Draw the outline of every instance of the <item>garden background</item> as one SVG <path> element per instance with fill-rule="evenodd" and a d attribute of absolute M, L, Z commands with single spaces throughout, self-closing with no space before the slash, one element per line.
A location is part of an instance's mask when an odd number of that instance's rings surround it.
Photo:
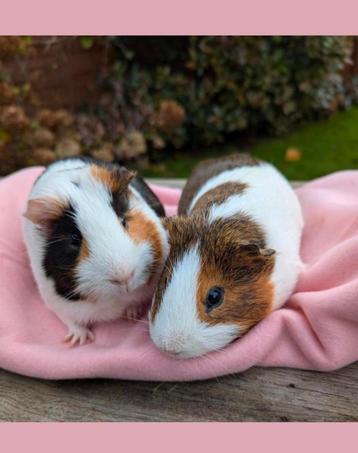
<path fill-rule="evenodd" d="M 24 166 L 49 164 L 57 158 L 86 155 L 110 161 L 118 161 L 151 177 L 187 177 L 194 163 L 208 156 L 219 156 L 237 151 L 246 151 L 274 163 L 291 179 L 301 180 L 310 179 L 341 169 L 358 168 L 358 38 L 336 36 L 288 37 L 30 37 L 2 36 L 0 40 L 0 174 L 4 175 Z"/>

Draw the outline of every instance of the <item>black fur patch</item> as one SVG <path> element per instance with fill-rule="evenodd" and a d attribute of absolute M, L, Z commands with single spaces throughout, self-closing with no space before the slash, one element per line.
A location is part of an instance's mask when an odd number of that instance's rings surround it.
<path fill-rule="evenodd" d="M 73 217 L 75 209 L 71 206 L 65 210 L 62 216 L 54 222 L 50 229 L 50 233 L 47 238 L 47 242 L 43 262 L 43 266 L 45 270 L 46 276 L 54 280 L 57 293 L 63 297 L 73 301 L 78 300 L 82 297 L 76 290 L 75 268 L 80 250 L 82 240 L 82 236 Z"/>
<path fill-rule="evenodd" d="M 160 217 L 165 217 L 165 211 L 163 206 L 159 199 L 150 188 L 142 178 L 137 175 L 132 181 L 131 184 L 142 196 L 149 205 L 156 213 Z"/>
<path fill-rule="evenodd" d="M 130 186 L 137 190 L 148 204 L 156 213 L 160 217 L 165 217 L 165 211 L 163 206 L 159 199 L 150 188 L 142 178 L 137 175 L 130 181 Z M 128 197 L 128 192 L 127 188 L 126 188 L 112 194 L 113 201 L 112 202 L 112 206 L 118 217 L 122 218 L 125 217 L 128 207 L 129 202 Z M 118 172 L 118 177 L 120 180 L 121 176 L 120 169 L 124 167 L 119 167 L 115 170 Z M 117 166 L 113 165 L 113 169 Z"/>
<path fill-rule="evenodd" d="M 126 189 L 126 193 L 120 192 L 116 192 L 112 193 L 112 207 L 116 214 L 119 218 L 123 219 L 128 210 L 128 206 L 129 202 L 128 197 L 128 192 Z"/>

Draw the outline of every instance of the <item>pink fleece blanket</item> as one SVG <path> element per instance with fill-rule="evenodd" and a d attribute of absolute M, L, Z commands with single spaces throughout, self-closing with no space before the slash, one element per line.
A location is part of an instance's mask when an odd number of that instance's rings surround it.
<path fill-rule="evenodd" d="M 358 171 L 347 171 L 333 174 L 307 184 L 297 191 L 304 211 L 305 225 L 302 247 L 302 258 L 306 265 L 295 292 L 284 308 L 273 313 L 242 338 L 223 350 L 198 359 L 178 360 L 168 357 L 155 348 L 149 339 L 147 323 L 121 320 L 112 323 L 99 325 L 95 327 L 96 343 L 70 349 L 61 342 L 65 334 L 65 327 L 42 303 L 31 272 L 21 233 L 21 216 L 27 195 L 34 180 L 41 171 L 39 167 L 16 173 L 0 181 L 0 367 L 26 375 L 55 379 L 93 377 L 105 377 L 144 380 L 195 380 L 242 371 L 254 365 L 294 367 L 321 370 L 332 370 L 358 360 Z M 153 187 L 165 205 L 169 214 L 174 213 L 180 194 L 179 190 Z"/>

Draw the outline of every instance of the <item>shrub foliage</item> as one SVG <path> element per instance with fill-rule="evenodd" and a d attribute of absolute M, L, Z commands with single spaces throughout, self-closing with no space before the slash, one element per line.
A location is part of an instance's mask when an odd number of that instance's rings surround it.
<path fill-rule="evenodd" d="M 31 83 L 14 84 L 6 68 L 13 59 L 33 58 L 31 37 L 0 37 L 0 173 L 4 174 L 22 166 L 33 164 L 48 164 L 57 158 L 85 154 L 110 161 L 114 160 L 125 161 L 135 159 L 149 152 L 150 157 L 156 156 L 156 151 L 165 148 L 190 148 L 214 145 L 244 134 L 282 134 L 300 122 L 327 116 L 338 109 L 347 108 L 357 100 L 357 85 L 349 68 L 354 38 L 342 37 L 127 37 L 107 38 L 79 37 L 84 52 L 90 50 L 95 39 L 110 40 L 115 58 L 112 70 L 103 76 L 103 68 L 98 67 L 98 81 L 102 87 L 99 99 L 79 111 L 70 111 L 38 103 Z M 71 85 L 71 80 L 64 80 L 64 84 Z"/>
<path fill-rule="evenodd" d="M 110 81 L 114 89 L 113 103 L 118 111 L 122 112 L 126 127 L 141 129 L 148 140 L 152 140 L 154 145 L 170 144 L 179 147 L 191 145 L 210 145 L 222 142 L 232 135 L 240 132 L 282 134 L 299 122 L 326 116 L 340 108 L 346 108 L 354 102 L 355 94 L 351 83 L 344 74 L 344 70 L 350 62 L 352 40 L 345 37 L 191 37 L 187 38 L 116 38 L 116 45 L 119 50 L 119 57 Z"/>

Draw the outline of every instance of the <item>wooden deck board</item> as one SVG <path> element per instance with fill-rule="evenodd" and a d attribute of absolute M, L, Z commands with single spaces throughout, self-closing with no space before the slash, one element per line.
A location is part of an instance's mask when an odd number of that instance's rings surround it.
<path fill-rule="evenodd" d="M 253 368 L 241 374 L 222 377 L 206 381 L 183 383 L 136 382 L 100 379 L 71 381 L 43 381 L 13 374 L 6 371 L 0 371 L 0 420 L 19 421 L 225 421 L 358 421 L 358 363 L 337 371 L 326 373 L 277 368 Z"/>
<path fill-rule="evenodd" d="M 175 179 L 152 178 L 151 178 L 147 178 L 149 179 L 146 179 L 148 183 L 162 185 L 166 187 L 177 188 L 183 188 L 185 184 L 186 180 L 181 178 Z M 299 187 L 305 183 L 304 181 L 291 181 L 291 185 L 295 188 Z"/>

